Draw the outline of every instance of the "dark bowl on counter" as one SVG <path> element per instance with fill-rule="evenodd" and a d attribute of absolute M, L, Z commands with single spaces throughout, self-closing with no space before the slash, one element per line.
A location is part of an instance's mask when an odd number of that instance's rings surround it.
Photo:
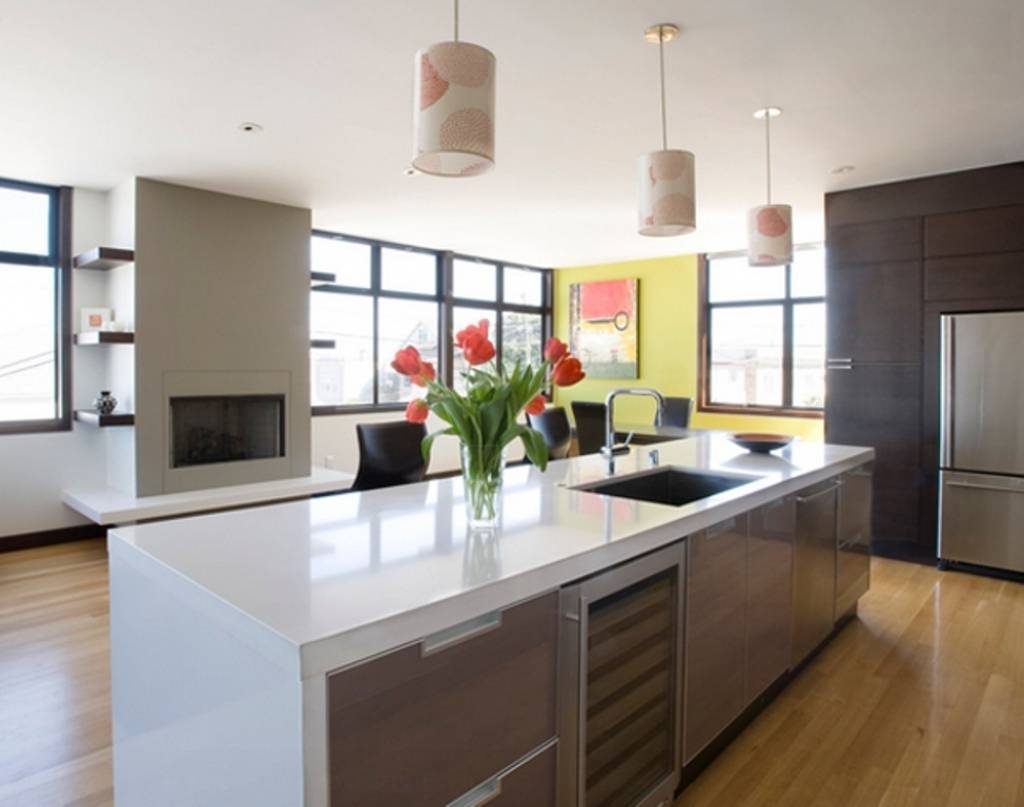
<path fill-rule="evenodd" d="M 787 435 L 764 433 L 733 433 L 729 439 L 735 444 L 749 451 L 756 453 L 767 453 L 787 446 L 794 440 L 793 436 Z"/>

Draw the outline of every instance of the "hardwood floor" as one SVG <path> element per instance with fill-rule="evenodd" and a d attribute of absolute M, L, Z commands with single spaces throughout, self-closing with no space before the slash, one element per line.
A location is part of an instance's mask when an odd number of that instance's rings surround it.
<path fill-rule="evenodd" d="M 861 600 L 861 620 L 850 624 L 826 649 L 678 800 L 677 807 L 760 805 L 824 806 L 903 805 L 1002 807 L 1024 804 L 1024 585 L 874 559 L 872 592 Z M 103 541 L 95 540 L 0 555 L 0 803 L 6 807 L 106 807 L 112 803 L 111 787 L 106 562 Z"/>

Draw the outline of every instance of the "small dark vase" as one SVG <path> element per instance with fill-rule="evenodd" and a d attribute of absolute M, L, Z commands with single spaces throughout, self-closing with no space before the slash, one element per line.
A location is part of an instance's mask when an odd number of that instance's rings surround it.
<path fill-rule="evenodd" d="M 94 408 L 100 415 L 109 415 L 115 411 L 117 404 L 117 399 L 112 396 L 110 390 L 103 390 L 93 403 Z"/>

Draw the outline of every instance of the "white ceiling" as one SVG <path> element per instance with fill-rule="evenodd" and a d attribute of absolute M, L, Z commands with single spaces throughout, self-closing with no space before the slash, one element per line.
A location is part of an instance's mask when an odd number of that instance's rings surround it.
<path fill-rule="evenodd" d="M 705 0 L 462 0 L 462 37 L 491 48 L 498 58 L 497 168 L 482 178 L 450 180 L 402 174 L 411 154 L 411 69 L 416 48 L 450 36 L 451 0 L 0 0 L 0 111 L 0 176 L 102 188 L 141 175 L 312 207 L 316 227 L 545 265 L 564 265 L 743 247 L 745 208 L 760 202 L 763 194 L 762 131 L 750 113 L 768 103 L 785 109 L 773 128 L 776 199 L 794 204 L 797 240 L 816 240 L 822 236 L 823 191 L 1024 158 L 1024 2 L 1015 0 Z M 657 50 L 642 39 L 643 28 L 659 20 L 680 23 L 684 35 L 666 49 L 670 146 L 691 149 L 698 159 L 698 232 L 682 238 L 648 239 L 635 234 L 635 159 L 659 145 Z M 244 120 L 264 125 L 260 135 L 245 135 L 236 128 Z M 857 166 L 852 174 L 834 176 L 829 170 L 844 163 Z"/>

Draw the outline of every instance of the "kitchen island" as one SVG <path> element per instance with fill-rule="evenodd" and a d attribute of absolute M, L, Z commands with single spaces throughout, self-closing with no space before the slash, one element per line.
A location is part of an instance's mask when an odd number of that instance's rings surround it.
<path fill-rule="evenodd" d="M 735 487 L 679 507 L 592 491 L 608 478 L 607 460 L 595 455 L 551 463 L 546 473 L 527 465 L 506 471 L 500 531 L 467 539 L 459 478 L 118 529 L 109 533 L 115 797 L 118 807 L 181 805 L 275 807 L 374 804 L 561 804 L 588 779 L 563 773 L 579 755 L 586 700 L 568 687 L 563 672 L 585 656 L 586 643 L 566 640 L 588 615 L 565 608 L 567 587 L 635 560 L 647 565 L 671 552 L 679 574 L 669 580 L 675 627 L 666 629 L 674 673 L 665 672 L 675 715 L 693 711 L 692 725 L 678 717 L 670 734 L 674 788 L 681 765 L 694 762 L 750 704 L 803 660 L 792 656 L 790 622 L 813 591 L 799 585 L 799 508 L 832 501 L 832 578 L 827 591 L 839 596 L 842 512 L 834 503 L 844 475 L 867 476 L 873 450 L 798 442 L 772 455 L 750 455 L 716 434 L 632 449 L 615 460 L 614 478 L 674 469 L 734 480 Z M 719 707 L 689 706 L 700 681 L 715 680 L 714 657 L 745 671 L 727 699 L 728 680 L 699 700 Z M 761 635 L 779 661 L 772 669 L 750 670 L 748 637 Z M 702 651 L 697 622 L 713 627 L 714 647 Z M 828 601 L 827 628 L 856 608 L 856 597 L 837 614 Z M 735 664 L 723 652 L 722 630 L 737 638 Z M 815 510 L 810 524 L 826 529 L 829 517 Z M 707 587 L 717 579 L 728 587 L 724 597 Z M 739 605 L 729 614 L 720 608 L 731 596 Z M 757 574 L 775 567 L 775 578 Z"/>

